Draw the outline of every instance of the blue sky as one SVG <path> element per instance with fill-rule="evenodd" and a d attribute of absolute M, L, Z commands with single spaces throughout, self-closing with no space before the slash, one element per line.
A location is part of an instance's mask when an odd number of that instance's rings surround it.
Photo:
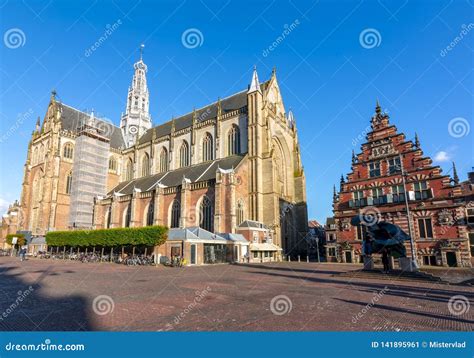
<path fill-rule="evenodd" d="M 132 77 L 132 66 L 138 57 L 138 47 L 141 42 L 146 44 L 144 59 L 149 68 L 150 110 L 155 124 L 246 88 L 250 81 L 252 68 L 256 63 L 261 80 L 267 80 L 275 65 L 286 108 L 291 108 L 295 114 L 306 176 L 309 217 L 323 221 L 331 214 L 332 185 L 339 182 L 340 174 L 350 172 L 351 150 L 360 150 L 360 143 L 355 139 L 366 131 L 377 97 L 393 123 L 411 139 L 418 133 L 425 154 L 433 157 L 445 172 L 451 173 L 451 160 L 455 161 L 462 180 L 473 165 L 473 98 L 474 2 L 470 1 L 341 1 L 337 3 L 328 1 L 149 1 L 21 1 L 2 0 L 0 6 L 1 17 L 0 98 L 0 210 L 4 210 L 7 203 L 19 198 L 28 142 L 37 117 L 43 118 L 52 87 L 63 102 L 80 109 L 95 111 L 117 123 L 126 103 L 126 93 Z M 199 30 L 198 47 L 182 41 L 182 34 L 189 29 Z M 108 29 L 110 34 L 95 50 L 90 49 Z M 277 41 L 287 27 L 293 28 L 282 41 Z"/>

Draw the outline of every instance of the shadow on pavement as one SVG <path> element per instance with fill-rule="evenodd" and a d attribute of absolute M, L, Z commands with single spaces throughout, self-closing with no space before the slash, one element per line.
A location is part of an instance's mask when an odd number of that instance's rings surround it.
<path fill-rule="evenodd" d="M 446 315 L 433 313 L 421 312 L 409 309 L 392 306 L 382 305 L 377 303 L 372 306 L 375 308 L 391 311 L 404 313 L 406 314 L 410 314 L 439 319 L 449 320 L 459 322 L 465 323 L 474 324 L 473 320 L 466 319 L 459 317 L 455 317 L 450 315 Z M 367 306 L 367 302 L 362 302 L 351 300 L 337 298 L 333 298 L 336 300 L 348 303 L 365 307 Z"/>
<path fill-rule="evenodd" d="M 59 275 L 62 273 L 52 272 L 52 265 L 42 272 L 40 277 L 34 282 L 30 284 L 19 278 L 29 273 L 13 273 L 22 267 L 9 266 L 5 263 L 0 263 L 0 331 L 86 331 L 93 330 L 89 317 L 87 301 L 85 297 L 76 296 L 48 297 L 42 294 L 42 282 L 46 277 Z"/>

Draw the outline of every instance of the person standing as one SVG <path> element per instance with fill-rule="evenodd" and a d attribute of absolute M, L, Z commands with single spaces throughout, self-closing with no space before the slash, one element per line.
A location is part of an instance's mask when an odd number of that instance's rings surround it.
<path fill-rule="evenodd" d="M 23 261 L 24 261 L 26 253 L 26 249 L 25 248 L 21 248 L 20 251 L 20 260 Z"/>

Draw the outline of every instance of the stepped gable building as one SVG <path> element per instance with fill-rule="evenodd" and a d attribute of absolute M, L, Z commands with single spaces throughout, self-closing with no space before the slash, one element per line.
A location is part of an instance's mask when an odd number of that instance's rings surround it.
<path fill-rule="evenodd" d="M 134 67 L 134 76 L 128 92 L 126 108 L 118 127 L 111 122 L 94 114 L 78 110 L 61 102 L 53 90 L 46 114 L 42 121 L 38 120 L 30 141 L 24 171 L 24 178 L 15 229 L 31 231 L 33 235 L 40 236 L 51 230 L 63 230 L 79 228 L 101 228 L 128 227 L 159 224 L 174 228 L 200 227 L 214 233 L 235 233 L 246 220 L 255 221 L 269 228 L 269 233 L 263 240 L 258 232 L 254 234 L 253 245 L 276 246 L 273 250 L 290 254 L 296 252 L 307 231 L 307 214 L 304 171 L 302 165 L 294 115 L 285 109 L 275 71 L 266 82 L 260 83 L 255 68 L 249 88 L 153 127 L 149 110 L 149 94 L 146 78 L 147 67 L 141 57 Z"/>
<path fill-rule="evenodd" d="M 423 155 L 417 135 L 414 142 L 407 140 L 404 134 L 398 132 L 396 127 L 389 122 L 389 116 L 383 113 L 377 101 L 375 113 L 371 120 L 371 130 L 366 136 L 366 142 L 361 145 L 361 153 L 352 155 L 352 171 L 345 177 L 341 177 L 339 192 L 334 191 L 333 207 L 336 232 L 336 242 L 327 247 L 327 251 L 338 257 L 338 261 L 347 262 L 361 262 L 361 243 L 365 234 L 363 226 L 353 227 L 350 223 L 351 217 L 359 213 L 376 215 L 381 219 L 400 226 L 405 232 L 409 232 L 407 213 L 405 207 L 405 195 L 408 195 L 410 217 L 412 225 L 411 229 L 415 243 L 417 259 L 421 265 L 454 266 L 471 266 L 470 254 L 465 215 L 465 203 L 455 170 L 453 178 L 443 174 L 441 168 L 432 164 L 432 159 Z M 410 244 L 406 242 L 407 254 L 411 255 Z M 402 170 L 405 172 L 406 186 L 403 185 Z"/>

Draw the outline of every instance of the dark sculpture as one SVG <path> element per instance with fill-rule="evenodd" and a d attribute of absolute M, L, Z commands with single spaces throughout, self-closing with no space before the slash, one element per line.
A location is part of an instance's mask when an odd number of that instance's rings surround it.
<path fill-rule="evenodd" d="M 367 230 L 367 234 L 363 241 L 363 254 L 369 256 L 374 253 L 381 253 L 385 248 L 389 252 L 391 256 L 398 257 L 406 257 L 406 249 L 404 245 L 404 241 L 410 241 L 410 236 L 403 231 L 399 226 L 383 221 L 378 221 L 375 216 L 371 216 L 359 214 L 355 216 L 351 219 L 351 225 L 355 226 L 364 225 Z"/>

